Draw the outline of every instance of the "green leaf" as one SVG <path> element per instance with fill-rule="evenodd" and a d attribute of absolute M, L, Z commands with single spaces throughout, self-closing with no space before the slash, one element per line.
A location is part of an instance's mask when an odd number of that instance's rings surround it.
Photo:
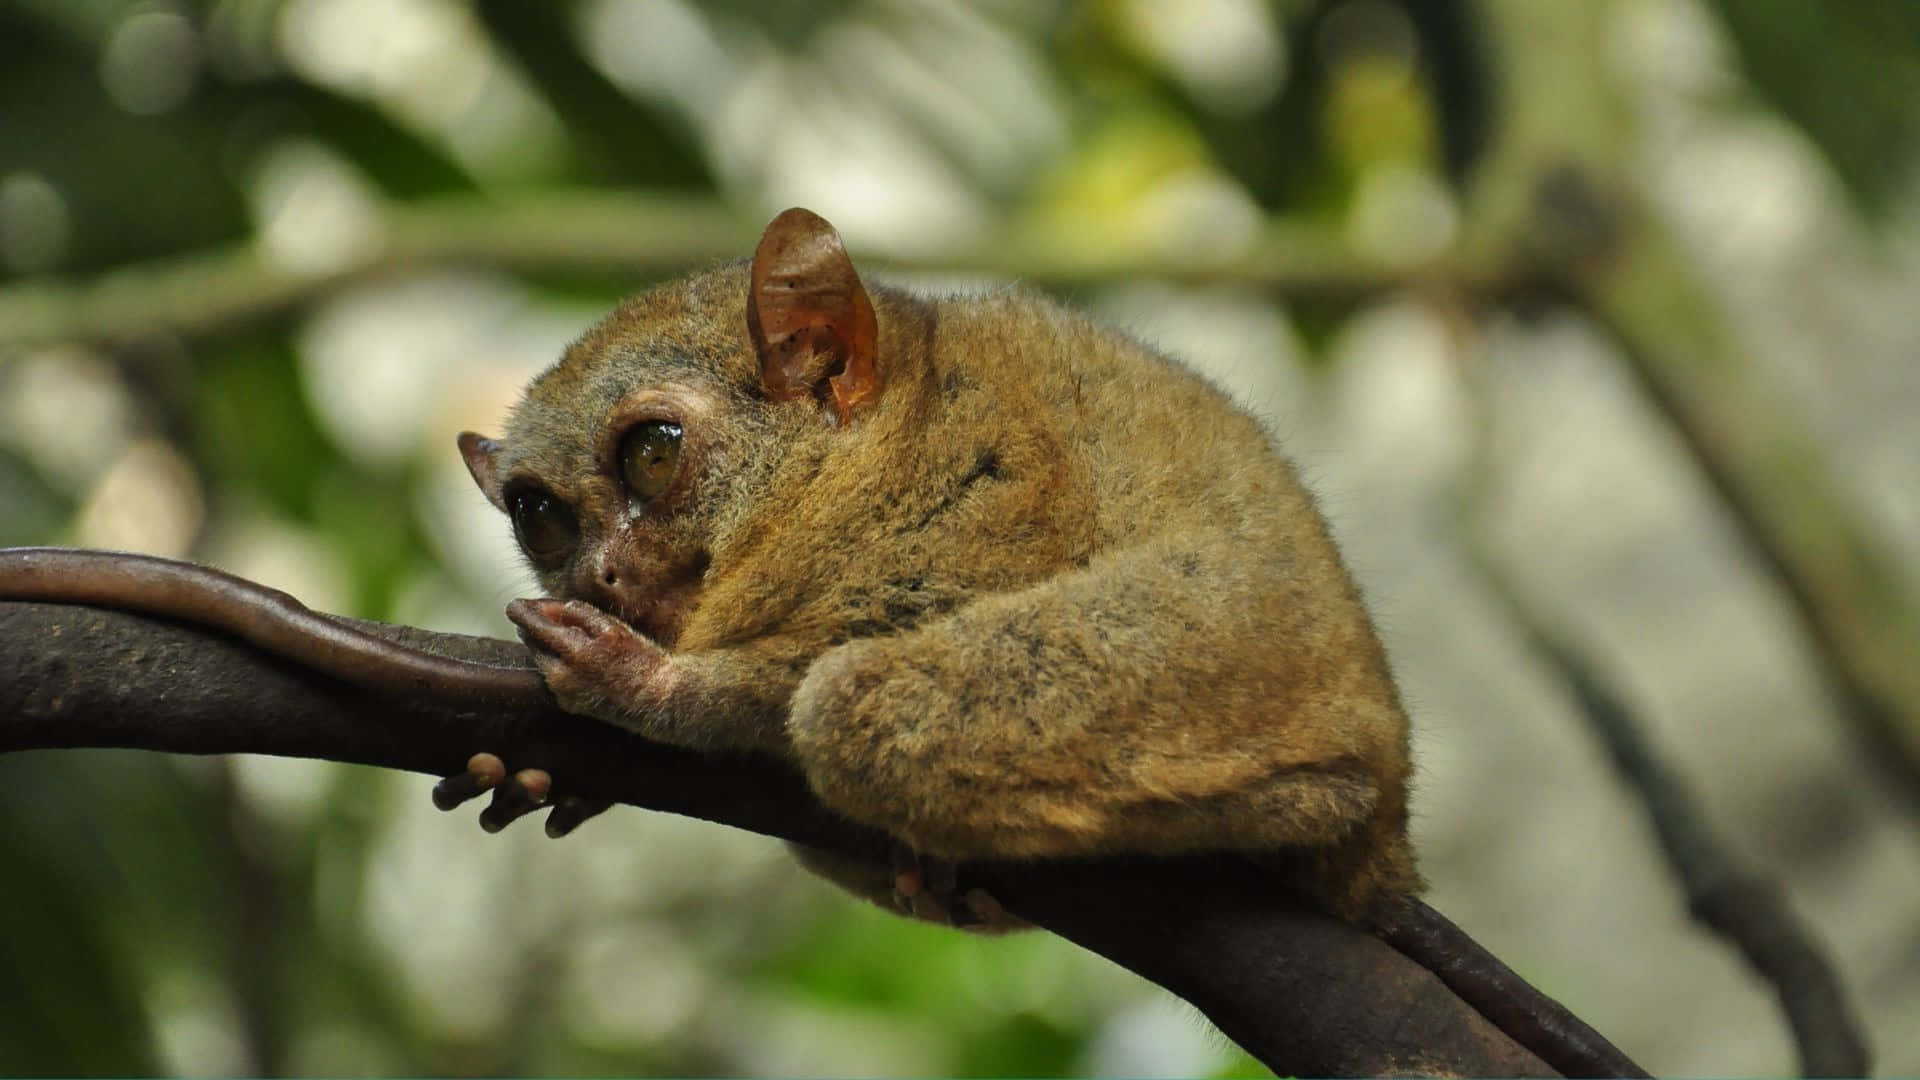
<path fill-rule="evenodd" d="M 27 460 L 11 450 L 0 448 L 0 547 L 50 543 L 56 541 L 59 528 L 72 515 L 72 502 L 58 493 L 38 475 Z"/>
<path fill-rule="evenodd" d="M 1840 3 L 1810 3 L 1805 0 L 1714 0 L 1713 6 L 1723 20 L 1754 89 L 1820 147 L 1864 213 L 1879 214 L 1911 179 L 1920 141 L 1920 7 L 1909 0 L 1846 0 Z"/>
<path fill-rule="evenodd" d="M 311 521 L 315 486 L 340 459 L 308 409 L 290 346 L 278 335 L 265 333 L 213 342 L 201 353 L 191 408 L 194 460 L 208 475 L 213 489 L 220 493 L 245 492 L 296 521 Z"/>

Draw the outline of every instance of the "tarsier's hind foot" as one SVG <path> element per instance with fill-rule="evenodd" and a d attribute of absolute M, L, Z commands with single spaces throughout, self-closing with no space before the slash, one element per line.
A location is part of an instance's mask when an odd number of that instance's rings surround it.
<path fill-rule="evenodd" d="M 964 869 L 948 861 L 921 858 L 902 846 L 896 848 L 890 861 L 863 859 L 797 844 L 788 844 L 791 852 L 807 870 L 877 905 L 915 919 L 983 934 L 995 934 L 1031 928 L 1030 924 L 1009 913 L 986 890 L 964 887 Z"/>
<path fill-rule="evenodd" d="M 896 848 L 891 863 L 872 862 L 798 845 L 789 846 L 805 867 L 869 900 L 920 920 L 992 935 L 1031 926 L 1010 914 L 984 889 L 962 889 L 958 868 L 953 862 L 921 857 L 902 846 Z M 434 806 L 448 812 L 491 791 L 492 798 L 478 820 L 486 832 L 498 832 L 522 817 L 551 806 L 544 828 L 549 837 L 563 837 L 613 805 L 609 802 L 565 795 L 553 800 L 554 780 L 546 770 L 533 768 L 509 772 L 501 757 L 484 751 L 470 757 L 465 771 L 446 777 L 433 787 Z"/>
<path fill-rule="evenodd" d="M 897 908 L 917 919 L 981 933 L 998 933 L 1028 928 L 1029 924 L 1009 914 L 991 894 L 980 888 L 963 888 L 961 868 L 951 861 L 921 856 L 902 846 L 896 846 L 893 861 L 893 901 Z"/>
<path fill-rule="evenodd" d="M 525 769 L 509 774 L 503 761 L 495 754 L 480 752 L 469 759 L 466 771 L 443 778 L 433 789 L 433 803 L 443 811 L 452 810 L 486 792 L 494 793 L 490 804 L 482 813 L 478 822 L 487 832 L 498 832 L 517 819 L 551 805 L 544 831 L 553 838 L 568 835 L 588 819 L 609 809 L 611 802 L 566 795 L 549 803 L 553 788 L 552 776 L 543 769 Z"/>

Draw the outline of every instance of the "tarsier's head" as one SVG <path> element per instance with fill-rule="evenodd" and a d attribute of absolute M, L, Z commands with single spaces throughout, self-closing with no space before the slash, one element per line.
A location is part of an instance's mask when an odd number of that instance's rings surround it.
<path fill-rule="evenodd" d="M 554 596 L 584 599 L 621 617 L 665 645 L 672 643 L 696 598 L 717 541 L 728 534 L 772 466 L 773 451 L 795 431 L 848 426 L 877 399 L 881 388 L 875 309 L 832 225 L 809 211 L 791 208 L 770 222 L 749 267 L 729 266 L 633 297 L 570 347 L 558 363 L 535 380 L 513 412 L 503 440 L 463 432 L 458 444 L 474 479 L 491 502 L 509 516 L 516 539 L 543 586 Z"/>

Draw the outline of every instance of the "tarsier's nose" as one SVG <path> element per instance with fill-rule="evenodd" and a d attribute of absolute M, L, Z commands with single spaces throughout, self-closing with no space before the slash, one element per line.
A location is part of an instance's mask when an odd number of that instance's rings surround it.
<path fill-rule="evenodd" d="M 603 548 L 585 569 L 585 580 L 581 582 L 582 596 L 597 606 L 631 620 L 650 606 L 650 596 L 659 589 L 657 568 L 620 559 L 618 552 Z"/>
<path fill-rule="evenodd" d="M 623 568 L 604 545 L 597 553 L 590 567 L 586 591 L 597 604 L 603 608 L 616 609 L 623 594 L 630 591 L 634 583 L 634 577 L 629 568 Z"/>

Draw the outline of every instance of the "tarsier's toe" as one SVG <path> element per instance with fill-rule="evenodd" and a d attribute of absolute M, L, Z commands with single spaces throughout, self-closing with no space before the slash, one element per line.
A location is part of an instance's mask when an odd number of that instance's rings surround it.
<path fill-rule="evenodd" d="M 1009 915 L 996 899 L 982 889 L 959 890 L 957 866 L 953 862 L 914 855 L 909 852 L 897 851 L 895 857 L 894 895 L 896 906 L 904 913 L 918 919 L 964 929 L 995 933 L 1022 925 L 1019 920 Z"/>
<path fill-rule="evenodd" d="M 975 888 L 967 891 L 962 898 L 962 907 L 970 913 L 976 925 L 989 930 L 996 931 L 1025 925 L 1022 921 L 1009 914 L 997 899 L 983 889 Z"/>
<path fill-rule="evenodd" d="M 552 786 L 551 776 L 542 769 L 525 769 L 511 775 L 494 787 L 492 803 L 482 812 L 479 820 L 481 827 L 488 832 L 498 832 L 514 821 L 544 806 Z"/>
<path fill-rule="evenodd" d="M 444 811 L 452 810 L 496 786 L 507 775 L 504 763 L 495 755 L 483 752 L 473 755 L 468 761 L 466 771 L 442 779 L 433 790 L 432 798 L 436 807 Z"/>
<path fill-rule="evenodd" d="M 545 831 L 549 837 L 558 838 L 567 835 L 576 829 L 587 820 L 609 809 L 613 803 L 602 800 L 592 800 L 577 796 L 568 796 L 558 801 L 546 820 Z"/>
<path fill-rule="evenodd" d="M 908 870 L 896 874 L 894 882 L 894 895 L 896 907 L 903 913 L 920 920 L 946 925 L 954 925 L 949 904 L 950 893 L 942 893 L 930 888 L 919 870 Z"/>
<path fill-rule="evenodd" d="M 573 602 L 543 599 L 516 599 L 507 606 L 506 615 L 514 624 L 524 644 L 535 651 L 564 656 L 577 652 L 591 643 L 595 636 L 594 630 L 584 624 Z"/>

